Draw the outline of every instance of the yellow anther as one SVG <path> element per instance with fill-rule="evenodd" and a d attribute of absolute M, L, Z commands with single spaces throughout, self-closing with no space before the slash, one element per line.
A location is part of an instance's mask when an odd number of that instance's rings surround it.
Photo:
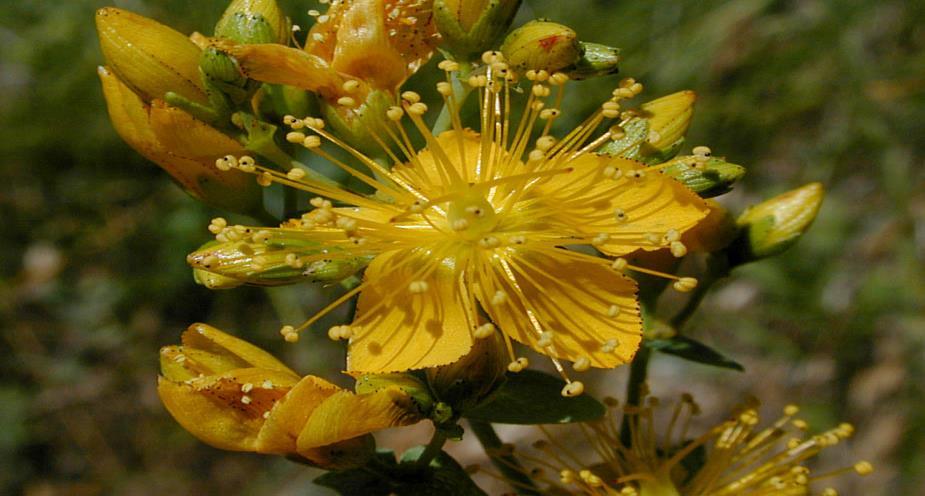
<path fill-rule="evenodd" d="M 507 367 L 508 371 L 515 373 L 520 372 L 525 369 L 529 366 L 529 360 L 525 357 L 518 357 L 513 361 L 509 363 Z"/>
<path fill-rule="evenodd" d="M 359 81 L 355 80 L 348 80 L 342 84 L 342 88 L 345 92 L 350 93 L 354 93 L 358 89 L 360 85 Z"/>
<path fill-rule="evenodd" d="M 540 334 L 540 338 L 537 341 L 536 345 L 541 348 L 550 347 L 553 343 L 554 333 L 550 331 L 545 331 Z"/>
<path fill-rule="evenodd" d="M 498 305 L 502 304 L 507 301 L 507 294 L 503 291 L 499 290 L 494 293 L 491 299 L 491 303 L 494 305 Z"/>
<path fill-rule="evenodd" d="M 339 98 L 338 97 L 337 104 L 346 107 L 355 107 L 356 103 L 355 99 L 351 97 L 347 96 L 344 96 Z"/>
<path fill-rule="evenodd" d="M 444 82 L 438 82 L 436 85 L 437 92 L 446 97 L 453 95 L 452 87 L 449 82 L 442 81 Z"/>
<path fill-rule="evenodd" d="M 712 152 L 710 148 L 706 146 L 698 146 L 693 148 L 692 153 L 697 156 L 703 157 L 707 157 L 711 156 Z"/>
<path fill-rule="evenodd" d="M 291 143 L 302 143 L 305 139 L 305 134 L 301 132 L 294 131 L 286 134 L 286 140 Z"/>
<path fill-rule="evenodd" d="M 465 219 L 455 219 L 451 224 L 451 229 L 455 231 L 462 231 L 466 230 L 469 226 L 469 221 Z"/>
<path fill-rule="evenodd" d="M 305 170 L 297 167 L 294 167 L 287 172 L 287 178 L 294 180 L 300 180 L 306 176 Z"/>
<path fill-rule="evenodd" d="M 605 233 L 601 233 L 592 238 L 591 243 L 594 246 L 600 246 L 606 244 L 610 239 L 609 234 Z"/>
<path fill-rule="evenodd" d="M 438 68 L 444 71 L 450 72 L 454 72 L 459 70 L 459 65 L 457 62 L 449 60 L 443 60 L 438 64 Z"/>
<path fill-rule="evenodd" d="M 572 381 L 565 385 L 561 391 L 561 395 L 565 397 L 573 397 L 580 396 L 584 391 L 584 384 L 579 381 Z"/>
<path fill-rule="evenodd" d="M 573 364 L 573 369 L 578 372 L 584 372 L 590 369 L 591 365 L 590 358 L 586 357 L 587 356 L 582 356 L 577 359 Z"/>
<path fill-rule="evenodd" d="M 620 313 L 621 311 L 619 306 L 615 305 L 611 305 L 608 309 L 607 311 L 607 315 L 612 318 L 617 317 Z"/>
<path fill-rule="evenodd" d="M 678 280 L 674 282 L 672 286 L 676 290 L 680 292 L 689 292 L 696 288 L 698 282 L 695 278 L 687 277 L 683 277 Z"/>
<path fill-rule="evenodd" d="M 253 390 L 254 386 L 252 383 L 246 383 L 241 386 L 241 392 L 246 393 L 244 394 L 251 392 L 249 391 Z"/>
<path fill-rule="evenodd" d="M 501 241 L 498 237 L 492 236 L 484 236 L 479 241 L 479 246 L 486 249 L 492 249 L 501 246 Z"/>
<path fill-rule="evenodd" d="M 871 463 L 867 461 L 863 461 L 856 463 L 853 467 L 856 473 L 860 475 L 864 476 L 868 475 L 874 471 L 873 467 Z"/>
<path fill-rule="evenodd" d="M 681 258 L 685 256 L 688 252 L 687 248 L 682 242 L 678 241 L 674 241 L 670 243 L 670 250 L 673 256 L 677 258 Z"/>
<path fill-rule="evenodd" d="M 576 474 L 571 470 L 565 469 L 560 471 L 560 482 L 564 484 L 570 484 L 574 482 Z"/>
<path fill-rule="evenodd" d="M 312 149 L 321 146 L 321 138 L 316 135 L 306 136 L 302 142 L 302 146 L 308 149 Z"/>
<path fill-rule="evenodd" d="M 476 339 L 483 339 L 492 336 L 496 330 L 495 326 L 491 323 L 487 323 L 483 324 L 476 328 L 473 334 Z"/>
<path fill-rule="evenodd" d="M 549 150 L 556 144 L 556 140 L 554 137 L 546 135 L 547 136 L 542 136 L 536 140 L 536 149 L 544 152 Z"/>
<path fill-rule="evenodd" d="M 549 108 L 551 109 L 545 109 L 540 112 L 540 119 L 545 120 L 558 117 L 562 112 L 558 109 Z"/>
<path fill-rule="evenodd" d="M 285 125 L 289 126 L 298 121 L 300 120 L 298 119 L 292 115 L 286 115 L 283 117 L 283 121 Z"/>
<path fill-rule="evenodd" d="M 408 113 L 415 115 L 422 115 L 427 112 L 428 108 L 427 105 L 421 102 L 411 104 L 408 108 Z"/>
<path fill-rule="evenodd" d="M 402 118 L 404 114 L 404 110 L 396 106 L 392 106 L 387 110 L 386 115 L 390 120 L 394 121 L 398 121 Z"/>
<path fill-rule="evenodd" d="M 546 158 L 546 154 L 542 151 L 538 149 L 533 149 L 528 155 L 528 161 L 533 162 L 538 162 L 543 160 Z"/>
<path fill-rule="evenodd" d="M 628 261 L 624 258 L 620 257 L 613 260 L 611 267 L 615 270 L 622 272 L 628 267 Z"/>
<path fill-rule="evenodd" d="M 402 99 L 410 104 L 414 104 L 420 102 L 421 98 L 419 94 L 413 91 L 406 91 L 401 94 Z"/>
<path fill-rule="evenodd" d="M 783 413 L 787 416 L 791 416 L 796 415 L 799 411 L 799 407 L 796 405 L 791 404 L 784 407 Z"/>
<path fill-rule="evenodd" d="M 232 169 L 232 168 L 229 162 L 223 157 L 221 158 L 216 159 L 215 164 L 216 168 L 222 171 L 228 171 Z"/>
<path fill-rule="evenodd" d="M 429 286 L 427 282 L 422 280 L 414 281 L 410 283 L 408 288 L 410 292 L 415 294 L 419 294 L 423 293 L 427 291 Z"/>
<path fill-rule="evenodd" d="M 604 353 L 611 353 L 616 350 L 619 344 L 616 339 L 608 339 L 600 346 L 600 351 Z"/>
<path fill-rule="evenodd" d="M 563 85 L 568 82 L 570 78 L 566 73 L 556 72 L 550 76 L 550 84 L 554 85 L 559 86 Z"/>

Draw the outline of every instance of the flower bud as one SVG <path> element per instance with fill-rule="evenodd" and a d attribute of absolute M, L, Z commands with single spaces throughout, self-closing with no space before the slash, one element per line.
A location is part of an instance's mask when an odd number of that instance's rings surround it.
<path fill-rule="evenodd" d="M 144 157 L 154 162 L 170 174 L 175 181 L 191 195 L 214 206 L 230 211 L 251 214 L 262 210 L 262 192 L 251 176 L 239 171 L 222 172 L 215 168 L 215 160 L 229 154 L 237 156 L 245 154 L 245 150 L 238 142 L 179 109 L 167 105 L 159 99 L 147 104 L 108 68 L 100 67 L 98 71 L 111 121 L 115 129 L 122 139 Z"/>
<path fill-rule="evenodd" d="M 547 21 L 533 20 L 509 33 L 501 46 L 501 50 L 508 64 L 519 70 L 545 70 L 551 73 L 570 67 L 578 63 L 582 55 L 582 50 L 575 31 L 564 25 Z"/>
<path fill-rule="evenodd" d="M 265 351 L 204 324 L 194 324 L 183 334 L 181 346 L 168 346 L 161 350 L 161 376 L 158 382 L 158 393 L 165 407 L 186 430 L 207 444 L 223 449 L 271 454 L 299 455 L 312 464 L 327 468 L 345 468 L 362 464 L 375 452 L 370 433 L 380 429 L 414 423 L 423 418 L 409 409 L 410 398 L 397 388 L 388 388 L 371 394 L 357 395 L 315 376 L 300 377 Z"/>
<path fill-rule="evenodd" d="M 643 162 L 650 165 L 659 164 L 671 159 L 677 154 L 683 144 L 684 136 L 688 129 L 693 112 L 693 106 L 696 100 L 696 94 L 692 91 L 682 91 L 642 104 L 639 109 L 638 115 L 622 125 L 623 136 L 604 146 L 601 151 L 609 154 Z"/>
<path fill-rule="evenodd" d="M 429 415 L 434 405 L 434 399 L 425 383 L 411 374 L 399 373 L 388 373 L 384 374 L 369 374 L 359 377 L 355 385 L 355 390 L 358 395 L 370 394 L 391 388 L 400 390 L 410 398 L 416 411 L 423 415 Z"/>
<path fill-rule="evenodd" d="M 394 97 L 390 96 L 388 92 L 373 90 L 359 106 L 351 108 L 335 103 L 331 103 L 321 100 L 321 110 L 323 119 L 331 126 L 337 136 L 355 148 L 369 156 L 376 157 L 383 155 L 383 150 L 379 140 L 391 124 L 386 117 L 387 110 L 394 104 Z"/>
<path fill-rule="evenodd" d="M 96 23 L 102 53 L 112 71 L 145 101 L 149 102 L 154 99 L 163 99 L 168 92 L 173 92 L 193 102 L 207 104 L 208 98 L 200 80 L 199 69 L 200 49 L 186 36 L 155 21 L 121 9 L 109 7 L 97 10 Z"/>
<path fill-rule="evenodd" d="M 508 362 L 501 332 L 494 332 L 490 336 L 480 339 L 476 339 L 469 353 L 454 363 L 426 370 L 429 385 L 439 400 L 451 406 L 455 412 L 460 414 L 484 401 L 502 383 Z"/>
<path fill-rule="evenodd" d="M 819 183 L 811 183 L 802 187 L 767 200 L 746 210 L 737 220 L 740 231 L 739 235 L 729 248 L 730 261 L 734 266 L 781 253 L 791 246 L 809 227 L 817 215 L 824 196 L 823 186 Z"/>
<path fill-rule="evenodd" d="M 290 21 L 283 13 L 275 0 L 233 0 L 229 5 L 215 27 L 215 36 L 230 39 L 240 43 L 252 44 L 261 43 L 270 43 L 287 44 L 290 34 Z"/>
<path fill-rule="evenodd" d="M 721 195 L 731 190 L 732 185 L 744 176 L 745 168 L 718 158 L 709 157 L 689 156 L 679 157 L 673 160 L 672 164 L 662 169 L 666 175 L 672 177 L 703 198 L 709 198 Z"/>
<path fill-rule="evenodd" d="M 520 5 L 521 0 L 435 0 L 433 5 L 435 25 L 443 39 L 443 47 L 453 55 L 454 59 L 461 61 L 471 61 L 477 59 L 483 52 L 492 48 L 496 40 L 509 28 Z"/>
<path fill-rule="evenodd" d="M 648 120 L 649 128 L 649 134 L 646 145 L 656 150 L 661 150 L 672 145 L 683 138 L 688 129 L 693 112 L 693 106 L 696 100 L 696 94 L 692 91 L 687 90 L 671 94 L 643 104 L 639 107 L 643 116 Z"/>
<path fill-rule="evenodd" d="M 579 42 L 582 55 L 576 63 L 569 69 L 567 73 L 571 79 L 579 80 L 608 75 L 618 72 L 618 66 L 620 49 L 600 44 L 584 42 Z"/>
<path fill-rule="evenodd" d="M 202 271 L 219 276 L 217 289 L 232 287 L 230 279 L 244 285 L 275 286 L 306 282 L 336 282 L 355 274 L 369 263 L 369 258 L 339 258 L 332 254 L 326 257 L 324 253 L 332 253 L 330 248 L 325 248 L 320 242 L 292 238 L 277 230 L 266 230 L 266 236 L 260 239 L 253 239 L 262 233 L 242 232 L 231 227 L 237 234 L 228 233 L 233 237 L 241 239 L 207 243 L 186 257 L 188 262 L 196 271 Z"/>

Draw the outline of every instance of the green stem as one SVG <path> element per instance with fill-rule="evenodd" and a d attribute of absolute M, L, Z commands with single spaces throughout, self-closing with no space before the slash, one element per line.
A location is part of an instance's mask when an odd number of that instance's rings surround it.
<path fill-rule="evenodd" d="M 639 406 L 642 394 L 642 390 L 647 378 L 648 365 L 651 357 L 651 350 L 643 344 L 639 349 L 630 366 L 630 374 L 626 391 L 626 400 L 625 404 L 628 406 Z M 620 435 L 621 441 L 624 446 L 630 447 L 632 442 L 631 430 L 629 426 L 629 419 L 625 414 L 621 426 Z"/>
<path fill-rule="evenodd" d="M 541 494 L 531 479 L 527 476 L 526 472 L 515 457 L 498 453 L 504 445 L 491 424 L 492 423 L 468 419 L 470 429 L 476 436 L 495 467 L 500 471 L 502 475 L 515 490 L 518 495 L 537 496 Z"/>
<path fill-rule="evenodd" d="M 423 452 L 418 459 L 416 463 L 420 466 L 427 467 L 434 458 L 436 458 L 441 453 L 443 445 L 446 443 L 447 437 L 443 430 L 438 428 L 435 431 L 430 441 Z"/>

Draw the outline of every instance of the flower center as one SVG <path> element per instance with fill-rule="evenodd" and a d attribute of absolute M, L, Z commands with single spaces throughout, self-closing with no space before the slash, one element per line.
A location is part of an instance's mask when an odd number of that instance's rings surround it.
<path fill-rule="evenodd" d="M 498 222 L 496 213 L 490 202 L 478 191 L 470 189 L 459 197 L 450 201 L 447 216 L 449 227 L 465 240 L 472 241 L 483 237 L 494 229 Z"/>

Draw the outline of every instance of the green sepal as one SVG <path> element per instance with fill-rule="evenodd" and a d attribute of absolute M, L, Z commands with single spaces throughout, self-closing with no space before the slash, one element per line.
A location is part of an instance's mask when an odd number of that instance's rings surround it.
<path fill-rule="evenodd" d="M 652 349 L 690 361 L 722 368 L 740 371 L 744 371 L 744 367 L 738 363 L 705 344 L 685 336 L 675 336 L 667 339 L 650 339 L 644 340 L 644 345 Z"/>
<path fill-rule="evenodd" d="M 603 416 L 607 410 L 604 405 L 588 395 L 567 398 L 560 394 L 566 383 L 557 377 L 533 370 L 525 370 L 515 374 L 507 373 L 507 379 L 486 402 L 464 413 L 463 417 L 493 423 L 516 424 L 526 425 L 582 422 L 596 420 Z"/>
<path fill-rule="evenodd" d="M 565 71 L 571 79 L 579 80 L 615 74 L 619 71 L 618 64 L 620 60 L 620 49 L 596 43 L 578 41 L 582 54 L 579 60 L 571 67 L 566 69 Z"/>
<path fill-rule="evenodd" d="M 355 391 L 359 394 L 370 394 L 388 388 L 398 388 L 411 398 L 419 412 L 424 416 L 430 416 L 434 409 L 434 400 L 425 382 L 410 374 L 402 373 L 387 373 L 383 374 L 367 374 L 358 378 L 355 385 Z"/>
<path fill-rule="evenodd" d="M 690 161 L 682 159 L 662 169 L 665 174 L 672 177 L 703 198 L 709 198 L 721 195 L 731 190 L 734 183 L 743 177 L 746 171 L 744 167 L 727 162 L 719 158 L 710 158 L 703 162 L 698 162 L 696 157 L 690 157 Z"/>

